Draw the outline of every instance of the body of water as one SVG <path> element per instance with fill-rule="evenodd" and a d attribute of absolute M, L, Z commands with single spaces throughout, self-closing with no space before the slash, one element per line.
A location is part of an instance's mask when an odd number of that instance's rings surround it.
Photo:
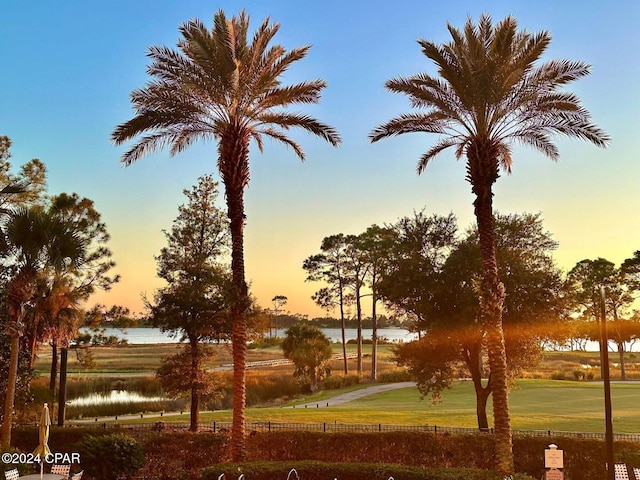
<path fill-rule="evenodd" d="M 179 343 L 180 337 L 172 335 L 168 333 L 164 333 L 158 328 L 129 328 L 124 331 L 113 328 L 107 328 L 104 334 L 107 336 L 114 336 L 120 339 L 126 339 L 129 344 L 164 344 Z M 417 339 L 417 334 L 409 332 L 402 328 L 397 328 L 378 328 L 378 337 L 394 343 L 407 342 Z M 322 328 L 321 330 L 332 342 L 341 343 L 341 328 Z M 636 353 L 640 351 L 640 342 L 633 342 L 625 345 L 625 351 Z M 348 327 L 345 331 L 347 341 L 357 339 L 357 329 Z M 599 351 L 599 344 L 596 342 L 587 342 L 586 351 Z M 276 330 L 272 330 L 270 334 L 282 338 L 285 336 L 286 329 L 280 329 Z M 362 329 L 363 339 L 371 339 L 372 333 L 372 329 Z M 617 355 L 617 349 L 613 343 L 609 343 L 609 350 L 610 354 Z M 90 333 L 89 329 L 80 329 L 85 333 Z"/>
<path fill-rule="evenodd" d="M 180 338 L 179 336 L 174 336 L 162 331 L 158 328 L 128 328 L 123 331 L 115 328 L 107 328 L 104 334 L 107 336 L 114 336 L 120 339 L 126 339 L 129 344 L 155 344 L 178 343 Z M 417 335 L 402 328 L 378 328 L 378 337 L 394 343 L 402 342 L 406 342 L 417 339 Z M 341 342 L 341 328 L 322 328 L 321 331 L 333 342 Z M 357 329 L 346 329 L 345 332 L 347 341 L 357 339 Z M 364 339 L 371 339 L 372 333 L 372 329 L 363 329 L 362 334 Z M 286 329 L 280 329 L 276 331 L 272 330 L 272 335 L 279 337 L 284 337 Z M 85 333 L 91 333 L 86 329 L 81 329 Z"/>

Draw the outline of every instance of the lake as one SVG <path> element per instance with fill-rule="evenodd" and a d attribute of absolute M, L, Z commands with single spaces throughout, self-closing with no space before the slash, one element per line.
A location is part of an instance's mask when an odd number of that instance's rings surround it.
<path fill-rule="evenodd" d="M 123 331 L 113 328 L 107 328 L 105 332 L 105 336 L 114 336 L 120 339 L 126 339 L 129 344 L 157 344 L 178 343 L 180 338 L 163 332 L 158 328 L 128 328 Z M 417 335 L 402 328 L 378 328 L 378 337 L 394 343 L 406 342 L 417 339 Z M 333 342 L 341 342 L 341 328 L 322 328 L 321 331 Z M 346 329 L 345 332 L 347 341 L 357 339 L 357 329 Z M 372 329 L 362 329 L 362 334 L 364 339 L 370 339 L 372 335 Z M 272 330 L 272 335 L 276 332 L 275 335 L 279 337 L 285 337 L 285 329 L 279 329 L 277 331 Z M 88 329 L 80 329 L 84 332 L 89 333 Z"/>

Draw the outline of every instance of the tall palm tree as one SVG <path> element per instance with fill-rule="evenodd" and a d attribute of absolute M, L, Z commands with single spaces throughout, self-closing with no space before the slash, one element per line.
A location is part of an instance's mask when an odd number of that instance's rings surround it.
<path fill-rule="evenodd" d="M 441 138 L 419 159 L 417 171 L 421 173 L 432 159 L 448 147 L 455 147 L 456 158 L 466 157 L 466 178 L 471 184 L 482 255 L 483 275 L 480 289 L 481 315 L 487 331 L 487 345 L 492 384 L 497 470 L 506 476 L 513 471 L 512 441 L 505 370 L 506 364 L 501 316 L 505 290 L 499 279 L 495 253 L 494 221 L 492 207 L 492 187 L 502 169 L 510 172 L 512 164 L 511 147 L 514 142 L 533 147 L 555 161 L 560 155 L 552 140 L 554 133 L 589 141 L 600 147 L 606 146 L 610 138 L 591 122 L 590 115 L 575 95 L 560 90 L 563 86 L 588 74 L 590 66 L 580 61 L 554 60 L 539 64 L 539 60 L 550 43 L 550 34 L 545 31 L 535 34 L 517 29 L 517 21 L 511 16 L 493 26 L 490 16 L 483 14 L 477 25 L 469 18 L 462 31 L 447 25 L 453 41 L 441 45 L 422 39 L 418 41 L 424 55 L 437 65 L 439 78 L 422 73 L 409 77 L 400 77 L 387 81 L 386 88 L 393 92 L 408 95 L 412 106 L 423 111 L 401 115 L 376 128 L 370 135 L 371 142 L 403 133 L 423 132 L 437 134 Z"/>
<path fill-rule="evenodd" d="M 11 339 L 11 349 L 7 391 L 5 399 L 3 422 L 0 434 L 0 446 L 10 445 L 18 362 L 19 341 L 24 325 L 24 321 L 28 305 L 33 299 L 36 289 L 39 270 L 48 266 L 55 270 L 62 270 L 73 267 L 84 255 L 84 244 L 77 236 L 69 223 L 36 207 L 21 209 L 11 213 L 6 228 L 5 240 L 17 271 L 9 283 L 7 289 L 8 320 L 7 325 L 7 332 Z"/>
<path fill-rule="evenodd" d="M 249 146 L 252 139 L 261 152 L 265 136 L 288 145 L 300 159 L 305 160 L 301 146 L 284 134 L 290 127 L 299 127 L 337 146 L 341 138 L 333 128 L 307 115 L 283 110 L 291 104 L 318 103 L 325 81 L 316 80 L 285 86 L 281 85 L 280 76 L 295 62 L 304 58 L 310 47 L 306 46 L 286 51 L 281 45 L 269 45 L 280 26 L 266 19 L 255 32 L 252 39 L 248 40 L 249 17 L 244 11 L 228 20 L 221 10 L 215 14 L 212 30 L 208 30 L 200 20 L 191 20 L 180 27 L 181 37 L 175 50 L 160 46 L 150 47 L 148 55 L 152 60 L 147 70 L 152 79 L 144 88 L 133 91 L 130 98 L 137 113 L 132 119 L 116 127 L 112 135 L 114 143 L 119 144 L 146 133 L 122 158 L 122 164 L 129 165 L 148 153 L 168 145 L 172 155 L 180 152 L 198 140 L 215 140 L 218 144 L 217 164 L 225 190 L 232 241 L 232 274 L 233 291 L 231 301 L 234 380 L 232 443 L 232 456 L 235 461 L 245 458 L 244 422 L 245 400 L 245 365 L 247 333 L 246 312 L 250 305 L 244 270 L 243 232 L 245 219 L 243 193 L 249 181 Z"/>

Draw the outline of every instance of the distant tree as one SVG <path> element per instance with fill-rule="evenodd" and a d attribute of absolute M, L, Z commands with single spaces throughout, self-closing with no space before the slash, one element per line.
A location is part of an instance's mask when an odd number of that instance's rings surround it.
<path fill-rule="evenodd" d="M 275 295 L 272 299 L 274 318 L 276 322 L 275 328 L 277 329 L 278 327 L 277 321 L 283 307 L 287 304 L 288 300 L 287 296 L 281 295 Z"/>
<path fill-rule="evenodd" d="M 346 246 L 345 252 L 346 266 L 345 284 L 350 290 L 355 303 L 356 310 L 357 348 L 357 375 L 362 377 L 363 369 L 363 348 L 362 325 L 363 316 L 362 311 L 362 300 L 364 293 L 365 281 L 369 274 L 370 263 L 364 248 L 366 247 L 357 235 L 349 235 L 345 236 Z"/>
<path fill-rule="evenodd" d="M 178 397 L 187 396 L 191 401 L 191 411 L 198 411 L 200 402 L 211 402 L 221 398 L 223 394 L 222 390 L 223 384 L 222 377 L 209 369 L 217 356 L 211 345 L 205 344 L 197 345 L 197 351 L 194 353 L 190 344 L 186 344 L 178 353 L 167 355 L 162 358 L 161 365 L 156 372 L 156 376 L 160 381 L 163 389 L 167 394 Z M 192 415 L 191 422 L 191 430 L 196 432 L 197 420 L 196 413 L 196 426 Z M 190 372 L 189 376 L 184 374 Z"/>
<path fill-rule="evenodd" d="M 495 25 L 489 15 L 483 14 L 476 24 L 469 17 L 462 31 L 448 24 L 451 41 L 440 45 L 422 38 L 418 40 L 424 55 L 437 66 L 438 76 L 423 73 L 389 80 L 385 86 L 392 92 L 407 95 L 412 105 L 418 112 L 401 115 L 376 128 L 370 135 L 372 141 L 407 133 L 425 132 L 437 135 L 438 140 L 419 160 L 418 173 L 423 172 L 427 165 L 444 150 L 454 147 L 456 158 L 466 157 L 466 178 L 475 197 L 474 211 L 477 222 L 483 262 L 481 282 L 481 321 L 485 326 L 487 334 L 488 358 L 493 379 L 493 395 L 496 448 L 496 469 L 501 476 L 512 476 L 514 469 L 504 339 L 501 315 L 506 292 L 498 274 L 493 213 L 493 186 L 502 171 L 510 172 L 512 165 L 512 144 L 517 143 L 530 146 L 552 159 L 559 158 L 558 150 L 552 141 L 554 135 L 563 135 L 589 141 L 602 148 L 608 144 L 609 137 L 591 122 L 590 116 L 576 95 L 560 90 L 566 85 L 587 75 L 590 66 L 580 61 L 556 60 L 539 63 L 551 40 L 550 34 L 545 31 L 535 34 L 518 29 L 516 18 L 509 16 Z"/>
<path fill-rule="evenodd" d="M 53 295 L 56 291 L 54 285 L 64 285 L 65 291 L 63 296 L 58 288 L 58 310 L 49 310 L 52 328 L 48 332 L 54 356 L 58 347 L 60 348 L 60 375 L 58 419 L 58 426 L 64 425 L 65 419 L 66 389 L 66 373 L 69 343 L 76 335 L 82 315 L 79 311 L 79 304 L 89 299 L 96 290 L 108 291 L 120 279 L 119 275 L 111 273 L 116 264 L 112 258 L 112 253 L 108 247 L 110 236 L 100 213 L 96 210 L 94 201 L 76 194 L 61 193 L 50 198 L 46 209 L 50 215 L 57 216 L 72 226 L 74 232 L 85 247 L 85 254 L 81 260 L 77 262 L 76 268 L 62 271 L 44 270 L 45 282 L 51 286 L 49 290 Z M 53 355 L 51 377 L 55 378 Z"/>
<path fill-rule="evenodd" d="M 625 283 L 628 287 L 630 291 L 634 293 L 640 290 L 640 249 L 634 252 L 632 257 L 624 260 L 620 268 L 622 276 L 623 275 Z"/>
<path fill-rule="evenodd" d="M 0 136 L 0 212 L 7 212 L 12 209 L 37 205 L 42 206 L 45 201 L 44 191 L 46 191 L 46 167 L 39 159 L 33 159 L 21 166 L 17 175 L 12 172 L 12 166 L 10 162 L 11 155 L 10 148 L 12 143 L 9 137 L 5 136 Z"/>
<path fill-rule="evenodd" d="M 171 332 L 188 342 L 191 361 L 187 376 L 191 386 L 191 430 L 197 432 L 202 381 L 202 362 L 207 350 L 202 344 L 215 339 L 228 338 L 230 331 L 229 301 L 230 281 L 228 267 L 222 263 L 229 248 L 229 233 L 227 220 L 223 212 L 216 206 L 217 184 L 209 174 L 198 178 L 198 184 L 190 190 L 183 190 L 189 201 L 178 208 L 179 213 L 170 231 L 164 233 L 168 244 L 156 259 L 158 263 L 158 275 L 169 284 L 156 292 L 153 303 L 148 304 L 153 324 L 165 331 Z M 173 365 L 183 357 L 167 360 L 167 365 Z"/>
<path fill-rule="evenodd" d="M 305 324 L 299 324 L 293 326 L 286 331 L 286 336 L 283 340 L 282 344 L 282 348 L 285 358 L 289 359 L 295 364 L 295 375 L 309 380 L 311 391 L 314 392 L 318 390 L 318 381 L 331 372 L 329 363 L 332 357 L 332 351 L 330 341 L 317 327 Z"/>
<path fill-rule="evenodd" d="M 292 105 L 318 103 L 326 83 L 320 80 L 307 81 L 291 85 L 282 85 L 282 77 L 291 65 L 305 57 L 310 46 L 288 50 L 280 45 L 269 45 L 280 27 L 267 18 L 249 39 L 249 16 L 243 11 L 229 19 L 221 10 L 215 14 L 213 27 L 209 31 L 199 19 L 192 20 L 179 27 L 182 35 L 177 51 L 164 47 L 150 47 L 151 64 L 148 70 L 153 79 L 143 88 L 134 91 L 131 96 L 136 112 L 134 118 L 116 127 L 112 135 L 113 141 L 119 144 L 143 135 L 139 142 L 123 155 L 123 163 L 129 165 L 148 153 L 168 145 L 172 155 L 181 152 L 198 140 L 214 140 L 218 142 L 218 168 L 224 184 L 232 239 L 232 281 L 231 314 L 233 321 L 234 406 L 232 424 L 232 459 L 239 462 L 246 456 L 245 425 L 246 387 L 245 383 L 247 332 L 246 314 L 250 306 L 248 287 L 245 279 L 243 234 L 245 222 L 244 191 L 249 182 L 249 148 L 251 139 L 262 152 L 264 138 L 270 138 L 291 148 L 300 159 L 304 161 L 304 153 L 298 143 L 286 135 L 289 128 L 298 127 L 337 146 L 340 142 L 339 134 L 331 127 L 306 114 L 286 111 Z"/>
<path fill-rule="evenodd" d="M 367 273 L 365 281 L 371 292 L 372 304 L 372 325 L 371 378 L 376 380 L 377 376 L 377 367 L 378 323 L 377 306 L 379 299 L 379 285 L 383 277 L 388 264 L 388 259 L 389 251 L 393 244 L 393 231 L 388 228 L 379 227 L 378 225 L 372 225 L 363 233 L 357 237 L 357 243 L 367 265 Z"/>
<path fill-rule="evenodd" d="M 328 288 L 324 287 L 317 291 L 312 298 L 317 304 L 326 309 L 332 309 L 337 306 L 340 312 L 343 359 L 343 369 L 345 376 L 348 372 L 348 365 L 346 341 L 345 307 L 351 300 L 346 291 L 348 280 L 348 259 L 346 253 L 348 242 L 345 234 L 336 234 L 323 239 L 320 247 L 321 253 L 313 255 L 304 260 L 303 268 L 307 273 L 306 281 L 321 281 L 329 284 Z"/>
<path fill-rule="evenodd" d="M 592 260 L 586 259 L 579 262 L 568 272 L 566 281 L 569 297 L 573 302 L 575 313 L 588 321 L 595 321 L 598 325 L 601 320 L 601 305 L 600 286 L 605 287 L 605 301 L 606 311 L 612 315 L 612 323 L 608 324 L 608 329 L 612 331 L 609 339 L 616 343 L 618 349 L 622 380 L 626 379 L 625 357 L 625 343 L 631 341 L 632 329 L 628 329 L 623 317 L 629 314 L 629 310 L 634 300 L 632 293 L 635 289 L 634 279 L 631 268 L 632 260 L 628 260 L 625 268 L 616 268 L 614 263 L 602 258 Z M 600 329 L 596 328 L 591 336 L 593 341 L 600 341 Z M 606 344 L 601 348 L 609 348 Z"/>
<path fill-rule="evenodd" d="M 457 365 L 462 361 L 466 366 L 475 388 L 478 425 L 480 429 L 488 428 L 486 405 L 491 392 L 492 377 L 487 380 L 482 358 L 486 343 L 484 328 L 478 325 L 479 305 L 477 285 L 481 272 L 481 258 L 475 229 L 471 229 L 450 253 L 440 268 L 436 268 L 428 275 L 433 278 L 424 286 L 431 289 L 425 293 L 427 301 L 410 303 L 417 306 L 418 325 L 422 332 L 421 340 L 397 347 L 396 356 L 399 363 L 407 366 L 419 382 L 419 388 L 424 395 L 432 394 L 436 400 L 441 391 L 450 385 Z M 539 215 L 496 215 L 496 229 L 497 257 L 500 267 L 500 273 L 510 294 L 505 301 L 503 320 L 505 324 L 505 344 L 508 372 L 511 378 L 515 377 L 522 367 L 530 365 L 538 359 L 541 342 L 565 314 L 561 274 L 553 262 L 551 254 L 557 244 L 543 228 Z M 409 290 L 409 297 L 417 297 L 416 290 Z"/>
<path fill-rule="evenodd" d="M 414 212 L 413 216 L 402 218 L 389 227 L 393 233 L 392 245 L 389 250 L 386 270 L 378 286 L 379 294 L 389 309 L 399 314 L 407 315 L 421 322 L 428 321 L 424 316 L 432 302 L 432 296 L 437 283 L 437 275 L 452 250 L 457 244 L 457 219 L 452 213 L 446 216 L 436 215 L 428 215 L 422 212 Z"/>

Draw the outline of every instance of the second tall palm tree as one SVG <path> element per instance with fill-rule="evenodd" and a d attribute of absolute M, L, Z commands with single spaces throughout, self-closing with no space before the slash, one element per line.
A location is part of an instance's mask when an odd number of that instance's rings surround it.
<path fill-rule="evenodd" d="M 418 113 L 404 114 L 376 128 L 371 134 L 371 141 L 405 133 L 422 132 L 440 134 L 440 140 L 423 155 L 418 164 L 418 173 L 422 172 L 430 161 L 446 148 L 455 147 L 456 158 L 466 157 L 467 180 L 471 183 L 482 259 L 482 280 L 479 293 L 481 318 L 485 329 L 492 387 L 496 444 L 496 468 L 501 475 L 508 476 L 514 472 L 506 374 L 506 361 L 502 323 L 502 310 L 505 291 L 499 278 L 496 259 L 492 188 L 501 169 L 511 172 L 511 143 L 516 142 L 533 147 L 553 159 L 558 159 L 558 150 L 551 140 L 552 134 L 561 134 L 586 140 L 603 148 L 608 142 L 608 136 L 591 122 L 589 114 L 575 95 L 560 90 L 563 86 L 588 74 L 589 66 L 580 61 L 557 60 L 536 65 L 552 39 L 546 31 L 536 34 L 518 30 L 516 20 L 509 16 L 494 26 L 489 15 L 482 15 L 477 25 L 470 18 L 462 31 L 448 25 L 452 41 L 442 45 L 419 39 L 423 54 L 438 66 L 439 78 L 422 73 L 406 78 L 392 79 L 385 84 L 390 91 L 407 95 L 413 106 L 423 110 Z"/>
<path fill-rule="evenodd" d="M 231 300 L 233 359 L 234 364 L 233 391 L 232 459 L 238 461 L 245 458 L 245 365 L 247 333 L 246 312 L 249 306 L 248 288 L 245 278 L 243 238 L 244 222 L 244 190 L 249 181 L 249 149 L 251 139 L 262 152 L 263 137 L 270 137 L 290 147 L 300 159 L 304 161 L 304 153 L 297 143 L 284 134 L 290 127 L 299 127 L 337 146 L 341 138 L 333 128 L 307 115 L 283 110 L 292 104 L 317 103 L 326 82 L 317 80 L 286 86 L 281 86 L 280 77 L 294 62 L 306 57 L 308 46 L 287 51 L 281 45 L 269 45 L 280 26 L 265 19 L 255 32 L 252 39 L 248 39 L 249 18 L 244 11 L 228 20 L 222 10 L 215 13 L 213 29 L 209 30 L 198 19 L 182 24 L 178 50 L 155 46 L 149 49 L 150 64 L 147 71 L 153 79 L 144 88 L 132 91 L 131 100 L 137 113 L 132 119 L 116 127 L 111 138 L 117 145 L 146 133 L 121 159 L 128 166 L 147 153 L 168 145 L 173 156 L 196 141 L 213 139 L 218 142 L 217 165 L 224 185 L 232 239 L 232 296 Z"/>

